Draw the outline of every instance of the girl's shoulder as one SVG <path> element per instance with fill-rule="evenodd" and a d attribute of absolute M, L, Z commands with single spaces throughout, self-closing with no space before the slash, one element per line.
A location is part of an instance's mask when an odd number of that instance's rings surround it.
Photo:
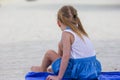
<path fill-rule="evenodd" d="M 71 44 L 74 42 L 75 38 L 74 34 L 69 31 L 70 30 L 66 30 L 62 32 L 62 39 L 65 40 L 66 40 L 66 37 Z"/>
<path fill-rule="evenodd" d="M 70 37 L 71 35 L 71 33 L 67 31 L 63 31 L 62 33 L 62 37 Z"/>
<path fill-rule="evenodd" d="M 67 32 L 70 36 L 75 37 L 76 37 L 76 33 L 72 30 L 71 29 L 67 29 L 62 32 Z"/>
<path fill-rule="evenodd" d="M 63 31 L 62 34 L 63 35 L 74 36 L 75 34 L 71 29 L 67 29 Z"/>

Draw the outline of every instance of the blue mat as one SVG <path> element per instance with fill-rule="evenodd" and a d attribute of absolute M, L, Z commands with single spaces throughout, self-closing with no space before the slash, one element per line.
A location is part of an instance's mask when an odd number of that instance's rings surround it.
<path fill-rule="evenodd" d="M 102 72 L 100 76 L 99 75 L 99 80 L 120 80 L 120 72 Z"/>
<path fill-rule="evenodd" d="M 25 76 L 25 80 L 46 80 L 47 76 L 50 75 L 55 75 L 53 73 L 43 72 L 31 72 L 27 73 L 27 75 Z M 61 79 L 64 80 L 70 80 L 72 79 L 63 78 L 65 79 Z"/>
<path fill-rule="evenodd" d="M 41 72 L 30 72 L 26 74 L 25 79 L 26 80 L 46 80 L 46 77 L 49 75 L 55 75 L 53 73 Z M 98 79 L 99 80 L 120 80 L 120 72 L 102 72 Z M 71 80 L 73 79 L 64 78 L 61 80 Z"/>

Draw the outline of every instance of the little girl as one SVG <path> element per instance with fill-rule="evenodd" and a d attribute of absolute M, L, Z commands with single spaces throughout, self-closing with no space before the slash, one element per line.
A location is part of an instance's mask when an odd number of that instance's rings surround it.
<path fill-rule="evenodd" d="M 79 80 L 83 80 L 87 79 L 88 80 L 92 80 L 97 79 L 101 71 L 101 66 L 100 62 L 96 59 L 96 54 L 92 44 L 88 36 L 88 35 L 84 29 L 81 23 L 76 10 L 74 7 L 70 6 L 63 6 L 58 12 L 57 18 L 59 27 L 62 31 L 62 35 L 61 40 L 58 47 L 58 53 L 52 50 L 48 50 L 45 55 L 43 59 L 42 64 L 39 66 L 34 66 L 30 69 L 33 71 L 38 72 L 46 72 L 49 66 L 52 64 L 52 69 L 53 73 L 57 75 L 58 76 L 53 76 L 49 75 L 46 80 L 60 80 L 64 77 L 65 78 L 69 78 Z"/>

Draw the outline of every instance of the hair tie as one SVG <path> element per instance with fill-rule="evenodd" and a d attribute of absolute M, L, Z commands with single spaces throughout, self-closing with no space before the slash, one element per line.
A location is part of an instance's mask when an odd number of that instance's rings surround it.
<path fill-rule="evenodd" d="M 76 18 L 78 16 L 74 15 L 73 14 L 73 18 Z"/>

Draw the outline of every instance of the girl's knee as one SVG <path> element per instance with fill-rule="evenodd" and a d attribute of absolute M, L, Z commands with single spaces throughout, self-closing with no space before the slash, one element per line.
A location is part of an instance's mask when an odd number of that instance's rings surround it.
<path fill-rule="evenodd" d="M 52 62 L 58 58 L 59 57 L 57 53 L 53 50 L 48 50 L 45 55 L 45 59 L 46 58 Z"/>
<path fill-rule="evenodd" d="M 53 50 L 47 50 L 49 51 L 45 52 L 49 54 L 50 53 L 51 54 L 56 52 Z"/>
<path fill-rule="evenodd" d="M 45 55 L 45 56 L 49 56 L 48 57 L 56 52 L 53 50 L 48 50 Z"/>

